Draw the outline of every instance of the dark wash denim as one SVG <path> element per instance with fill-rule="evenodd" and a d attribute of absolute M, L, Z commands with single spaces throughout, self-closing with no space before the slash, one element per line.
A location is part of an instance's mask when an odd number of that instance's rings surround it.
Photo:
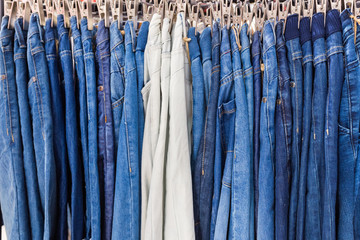
<path fill-rule="evenodd" d="M 0 90 L 1 97 L 0 104 L 2 110 L 0 115 L 1 119 L 0 142 L 1 155 L 0 162 L 0 195 L 1 209 L 7 236 L 7 239 L 31 239 L 31 232 L 29 218 L 28 200 L 26 194 L 26 189 L 22 146 L 19 113 L 15 79 L 14 49 L 14 30 L 7 29 L 9 19 L 7 16 L 2 18 L 0 37 L 0 55 L 1 59 L 0 68 L 0 80 L 2 86 Z"/>
<path fill-rule="evenodd" d="M 58 225 L 56 236 L 60 239 L 66 239 L 68 234 L 67 217 L 68 187 L 68 162 L 66 145 L 65 140 L 65 119 L 64 114 L 62 88 L 61 84 L 59 66 L 60 62 L 57 53 L 56 40 L 57 42 L 57 32 L 56 27 L 51 27 L 51 21 L 50 19 L 46 21 L 45 32 L 45 49 L 49 74 L 51 97 L 54 143 L 54 155 L 56 167 L 57 179 L 57 196 L 58 200 L 57 209 L 57 227 Z"/>
<path fill-rule="evenodd" d="M 193 167 L 197 165 L 196 161 L 197 159 L 198 150 L 200 146 L 200 142 L 203 135 L 205 120 L 205 111 L 206 107 L 205 94 L 205 88 L 204 81 L 203 68 L 201 60 L 200 49 L 194 27 L 193 27 L 188 30 L 188 36 L 191 40 L 189 43 L 189 51 L 191 63 L 192 83 L 193 107 L 193 116 L 192 120 L 193 124 L 192 129 L 192 138 L 191 165 L 193 185 L 193 190 L 198 187 L 194 185 L 200 184 L 195 180 L 194 174 L 198 174 L 198 170 Z M 195 234 L 197 239 L 201 239 L 201 225 L 196 223 L 200 222 L 199 196 L 198 191 L 194 191 L 193 197 L 195 226 Z"/>
<path fill-rule="evenodd" d="M 300 43 L 301 41 L 303 60 L 302 58 L 303 66 L 303 74 L 304 80 L 303 87 L 304 91 L 303 94 L 304 98 L 303 107 L 302 144 L 301 148 L 300 169 L 299 187 L 299 191 L 296 228 L 296 239 L 304 239 L 305 219 L 306 196 L 307 176 L 308 168 L 309 150 L 309 146 L 311 131 L 312 100 L 313 72 L 313 62 L 312 47 L 310 25 L 310 18 L 304 16 L 300 21 Z"/>
<path fill-rule="evenodd" d="M 258 183 L 258 175 L 260 151 L 260 138 L 259 140 L 260 132 L 260 113 L 261 99 L 262 81 L 261 64 L 260 66 L 261 56 L 261 33 L 257 31 L 253 36 L 253 40 L 251 45 L 252 61 L 253 68 L 254 72 L 254 144 L 253 167 L 254 199 L 254 222 L 255 236 L 256 236 L 258 209 L 258 199 L 259 193 L 258 188 L 259 190 Z"/>
<path fill-rule="evenodd" d="M 309 155 L 308 165 L 307 188 L 306 202 L 305 233 L 305 239 L 321 239 L 321 216 L 322 212 L 321 195 L 321 189 L 322 169 L 324 161 L 324 144 L 325 122 L 326 94 L 327 96 L 327 72 L 325 42 L 325 38 L 324 15 L 321 13 L 315 13 L 312 19 L 312 37 L 314 61 L 314 77 L 312 101 L 312 116 L 311 131 Z"/>
<path fill-rule="evenodd" d="M 70 193 L 71 205 L 71 235 L 73 239 L 82 239 L 84 230 L 84 215 L 83 192 L 83 172 L 78 146 L 78 127 L 75 91 L 75 84 L 73 70 L 72 51 L 71 51 L 69 35 L 69 29 L 64 26 L 64 15 L 58 15 L 57 20 L 57 26 L 59 41 L 59 51 L 65 86 L 65 105 L 66 115 L 65 120 L 66 136 L 66 140 L 71 178 L 71 189 Z"/>
<path fill-rule="evenodd" d="M 102 235 L 102 239 L 108 240 L 111 239 L 111 235 L 113 211 L 115 180 L 114 138 L 113 120 L 111 98 L 110 75 L 110 40 L 109 29 L 105 25 L 104 19 L 98 23 L 98 29 L 96 35 L 96 57 L 98 68 L 97 90 L 98 104 L 98 161 L 100 185 L 100 198 L 102 213 L 102 224 L 103 228 Z"/>
<path fill-rule="evenodd" d="M 205 95 L 206 103 L 205 101 L 206 107 L 207 107 L 209 103 L 211 84 L 212 54 L 211 50 L 212 48 L 212 36 L 211 29 L 212 28 L 208 27 L 203 30 L 198 39 L 199 44 L 201 51 L 201 55 L 203 71 L 204 81 Z"/>
<path fill-rule="evenodd" d="M 327 12 L 326 23 L 326 39 L 327 55 L 328 77 L 328 88 L 326 108 L 324 140 L 325 154 L 325 176 L 323 206 L 324 204 L 322 235 L 323 239 L 335 240 L 336 238 L 335 208 L 337 193 L 338 156 L 338 121 L 341 93 L 341 91 L 344 79 L 344 60 L 342 38 L 342 31 L 339 11 L 335 9 Z"/>
<path fill-rule="evenodd" d="M 42 239 L 44 228 L 43 222 L 44 220 L 39 190 L 33 141 L 32 134 L 31 119 L 27 84 L 29 79 L 28 75 L 26 55 L 26 31 L 24 30 L 22 24 L 24 19 L 20 18 L 15 21 L 14 59 L 16 76 L 15 74 L 20 119 L 23 152 L 23 160 L 25 176 L 26 189 L 29 207 L 29 216 L 31 231 L 31 239 Z"/>
<path fill-rule="evenodd" d="M 89 188 L 90 209 L 91 221 L 90 219 L 91 234 L 91 238 L 95 240 L 101 239 L 101 222 L 100 199 L 99 181 L 98 162 L 98 158 L 97 131 L 94 129 L 97 129 L 97 97 L 96 84 L 95 63 L 95 59 L 93 49 L 93 35 L 92 31 L 88 30 L 88 23 L 86 18 L 81 19 L 81 37 L 84 55 L 86 86 L 87 109 L 88 139 L 89 158 L 84 169 L 88 169 L 89 185 L 87 188 Z"/>
<path fill-rule="evenodd" d="M 220 72 L 220 35 L 218 22 L 215 22 L 213 26 L 212 38 L 211 39 L 212 49 L 202 48 L 203 49 L 209 51 L 212 56 L 211 82 L 210 86 L 208 104 L 205 121 L 204 133 L 201 139 L 200 146 L 198 152 L 195 168 L 193 171 L 193 190 L 194 206 L 199 206 L 199 219 L 196 219 L 196 213 L 195 216 L 195 224 L 200 224 L 201 236 L 196 235 L 197 238 L 202 239 L 210 239 L 210 229 L 214 229 L 211 224 L 212 204 L 213 199 L 214 173 L 215 141 L 216 128 L 217 110 L 219 88 Z M 208 56 L 210 53 L 202 53 L 202 56 Z M 203 68 L 205 73 L 205 66 L 203 61 Z M 201 35 L 200 37 L 200 43 L 201 41 Z"/>
<path fill-rule="evenodd" d="M 260 126 L 260 144 L 259 179 L 259 199 L 258 214 L 257 239 L 274 239 L 274 231 L 275 227 L 274 220 L 274 177 L 275 141 L 275 110 L 278 82 L 278 68 L 276 56 L 276 50 L 275 45 L 276 41 L 275 36 L 275 20 L 267 20 L 264 26 L 263 33 L 263 52 L 262 57 L 264 65 L 263 96 L 261 105 Z"/>
<path fill-rule="evenodd" d="M 342 33 L 342 40 L 345 52 L 345 79 L 343 84 L 340 104 L 339 127 L 339 175 L 338 198 L 339 213 L 338 222 L 338 228 L 337 239 L 359 239 L 356 233 L 354 237 L 354 234 L 354 214 L 356 194 L 357 189 L 355 188 L 356 180 L 356 162 L 358 158 L 359 124 L 360 117 L 359 112 L 360 108 L 359 101 L 359 80 L 360 72 L 359 59 L 355 53 L 353 22 L 350 18 L 351 13 L 348 8 L 341 13 Z"/>
<path fill-rule="evenodd" d="M 275 111 L 275 168 L 275 239 L 288 239 L 288 226 L 289 206 L 290 194 L 291 164 L 292 128 L 292 111 L 290 91 L 290 70 L 286 55 L 285 42 L 283 32 L 284 22 L 281 21 L 276 24 L 276 49 L 278 66 L 279 72 L 278 93 Z"/>
<path fill-rule="evenodd" d="M 29 74 L 28 93 L 31 110 L 34 145 L 40 193 L 44 215 L 44 232 L 43 239 L 53 239 L 56 235 L 56 204 L 57 200 L 56 177 L 56 168 L 54 156 L 53 139 L 53 120 L 51 112 L 51 95 L 49 83 L 49 76 L 44 47 L 44 42 L 43 29 L 40 25 L 38 16 L 35 12 L 30 18 L 27 45 L 27 58 Z"/>
<path fill-rule="evenodd" d="M 253 203 L 251 196 L 253 192 L 252 177 L 252 167 L 250 151 L 249 124 L 249 120 L 247 108 L 248 107 L 247 102 L 246 86 L 243 80 L 243 73 L 241 61 L 239 32 L 237 28 L 233 27 L 230 33 L 230 37 L 232 56 L 232 63 L 234 83 L 235 108 L 240 110 L 235 112 L 235 134 L 231 186 L 231 194 L 229 234 L 228 233 L 229 239 L 253 239 L 254 226 L 253 221 Z"/>
<path fill-rule="evenodd" d="M 140 157 L 138 147 L 139 142 L 138 121 L 138 96 L 136 64 L 135 56 L 136 42 L 136 34 L 133 26 L 133 22 L 128 21 L 125 26 L 125 87 L 124 104 L 122 117 L 119 130 L 119 143 L 117 155 L 114 209 L 113 224 L 112 239 L 139 239 L 140 235 L 140 208 L 141 204 L 140 193 Z"/>
<path fill-rule="evenodd" d="M 295 239 L 296 233 L 297 206 L 298 202 L 299 175 L 300 167 L 300 163 L 302 128 L 303 95 L 303 84 L 302 61 L 302 53 L 299 36 L 298 21 L 299 16 L 296 13 L 287 17 L 286 27 L 284 36 L 286 41 L 288 61 L 289 63 L 291 79 L 290 86 L 291 94 L 292 116 L 293 121 L 292 126 L 293 126 L 292 130 L 291 173 L 291 189 L 290 194 L 289 217 L 289 239 L 291 240 Z"/>

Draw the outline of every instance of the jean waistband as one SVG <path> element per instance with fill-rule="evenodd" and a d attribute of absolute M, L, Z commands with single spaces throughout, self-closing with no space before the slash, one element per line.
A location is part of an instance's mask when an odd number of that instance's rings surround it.
<path fill-rule="evenodd" d="M 59 39 L 65 34 L 69 34 L 69 29 L 65 28 L 64 21 L 64 16 L 62 15 L 58 15 L 57 18 L 57 28 L 59 36 L 58 35 Z"/>
<path fill-rule="evenodd" d="M 285 36 L 285 40 L 288 41 L 299 37 L 300 33 L 299 34 L 298 24 L 299 18 L 298 14 L 293 14 L 287 17 L 285 32 L 284 35 Z"/>
<path fill-rule="evenodd" d="M 22 18 L 18 18 L 15 22 L 15 41 L 18 41 L 20 48 L 22 48 L 26 47 L 25 34 L 24 30 L 23 29 L 23 20 Z"/>
<path fill-rule="evenodd" d="M 133 23 L 132 21 L 127 21 L 125 27 L 125 46 L 129 44 L 132 44 L 133 53 L 134 52 L 136 51 L 136 34 Z"/>
<path fill-rule="evenodd" d="M 39 17 L 37 13 L 33 13 L 30 18 L 29 24 L 28 35 L 28 39 L 29 39 L 34 35 L 39 33 L 40 41 L 44 42 L 43 35 L 43 28 L 41 27 Z"/>
<path fill-rule="evenodd" d="M 47 19 L 45 25 L 45 32 L 44 34 L 45 38 L 45 42 L 51 41 L 56 39 L 57 35 L 56 37 L 57 33 L 56 28 L 52 27 L 51 24 L 51 19 Z"/>
<path fill-rule="evenodd" d="M 310 22 L 310 18 L 308 17 L 303 17 L 300 21 L 300 27 L 299 29 L 300 33 L 300 40 L 302 46 L 306 41 L 312 40 L 311 39 Z"/>
<path fill-rule="evenodd" d="M 312 40 L 314 43 L 317 39 L 321 38 L 324 38 L 325 36 L 324 18 L 324 14 L 322 13 L 317 13 L 313 15 L 312 22 Z"/>
<path fill-rule="evenodd" d="M 189 43 L 189 47 L 190 57 L 191 61 L 192 61 L 198 57 L 200 57 L 200 49 L 195 32 L 195 27 L 191 27 L 188 32 L 188 37 L 192 40 Z"/>
<path fill-rule="evenodd" d="M 246 23 L 242 25 L 240 33 L 241 50 L 242 52 L 249 48 L 250 47 L 250 43 L 248 35 L 248 24 Z"/>
<path fill-rule="evenodd" d="M 147 43 L 147 39 L 149 28 L 149 23 L 150 22 L 147 21 L 143 22 L 140 29 L 138 34 L 136 47 L 136 51 L 144 51 Z"/>
<path fill-rule="evenodd" d="M 271 19 L 272 20 L 267 20 L 265 23 L 263 31 L 263 54 L 265 54 L 269 49 L 270 48 L 276 44 L 275 36 L 275 32 L 274 28 L 275 20 Z"/>

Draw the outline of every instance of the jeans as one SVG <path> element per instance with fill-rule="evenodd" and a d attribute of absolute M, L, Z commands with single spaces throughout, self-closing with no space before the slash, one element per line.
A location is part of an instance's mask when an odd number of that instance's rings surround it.
<path fill-rule="evenodd" d="M 206 106 L 208 106 L 210 99 L 209 101 L 210 94 L 211 84 L 212 54 L 211 50 L 212 48 L 212 36 L 211 29 L 212 28 L 208 27 L 203 30 L 198 39 L 199 44 L 201 51 L 201 56 L 204 81 L 203 79 L 204 84 L 205 102 Z"/>
<path fill-rule="evenodd" d="M 190 164 L 191 154 L 191 137 L 192 115 L 192 105 L 191 78 L 190 65 L 185 46 L 186 44 L 183 40 L 187 36 L 186 22 L 184 12 L 177 13 L 177 19 L 172 30 L 171 70 L 169 90 L 169 135 L 165 182 L 166 190 L 165 196 L 164 239 L 195 239 L 192 189 L 191 170 Z"/>
<path fill-rule="evenodd" d="M 216 142 L 215 168 L 219 168 L 217 170 L 223 170 L 223 172 L 219 174 L 221 183 L 220 197 L 218 202 L 217 211 L 213 213 L 212 217 L 216 217 L 215 226 L 214 239 L 227 239 L 227 234 L 229 225 L 231 196 L 231 192 L 234 151 L 234 144 L 235 114 L 236 110 L 234 88 L 234 80 L 232 68 L 231 47 L 230 42 L 229 31 L 225 26 L 221 31 L 220 60 L 220 83 L 218 103 Z"/>
<path fill-rule="evenodd" d="M 88 139 L 89 159 L 85 164 L 88 166 L 83 169 L 88 169 L 89 185 L 87 188 L 89 188 L 90 210 L 90 214 L 91 218 L 90 222 L 91 232 L 91 238 L 95 240 L 101 239 L 101 220 L 100 197 L 99 183 L 98 158 L 97 131 L 94 130 L 97 129 L 97 97 L 96 84 L 95 63 L 95 59 L 93 49 L 93 35 L 92 31 L 88 30 L 88 23 L 86 18 L 81 19 L 81 35 L 84 57 L 85 69 L 87 109 Z"/>
<path fill-rule="evenodd" d="M 114 197 L 115 173 L 114 146 L 114 137 L 113 120 L 111 99 L 110 76 L 110 40 L 109 29 L 104 24 L 104 19 L 98 23 L 98 29 L 96 37 L 96 57 L 98 65 L 97 93 L 98 103 L 98 161 L 100 185 L 100 198 L 102 213 L 102 225 L 104 230 L 102 233 L 102 239 L 108 240 L 111 239 L 113 211 Z"/>
<path fill-rule="evenodd" d="M 43 30 L 39 22 L 39 16 L 35 13 L 30 17 L 27 45 L 27 58 L 29 73 L 28 93 L 31 110 L 34 145 L 40 193 L 44 216 L 44 232 L 43 239 L 51 239 L 55 237 L 56 221 L 56 192 L 56 171 L 53 144 L 53 120 L 51 112 L 51 102 L 49 80 L 49 75 L 45 55 Z"/>
<path fill-rule="evenodd" d="M 286 55 L 285 42 L 283 32 L 284 22 L 282 20 L 276 24 L 276 49 L 279 73 L 278 94 L 275 111 L 275 147 L 276 151 L 275 156 L 275 239 L 288 239 L 288 228 L 289 206 L 290 194 L 291 166 L 292 121 L 292 111 L 290 91 L 290 70 Z"/>
<path fill-rule="evenodd" d="M 262 81 L 262 77 L 260 61 L 261 55 L 261 33 L 257 31 L 253 36 L 253 40 L 251 45 L 252 49 L 251 48 L 252 58 L 252 63 L 254 70 L 254 120 L 254 141 L 253 148 L 254 146 L 253 165 L 253 175 L 254 181 L 253 179 L 254 187 L 254 226 L 255 234 L 257 229 L 258 203 L 259 190 L 258 179 L 259 168 L 260 146 L 260 138 L 259 140 L 260 132 L 260 113 L 261 99 Z"/>
<path fill-rule="evenodd" d="M 201 140 L 198 152 L 195 168 L 193 171 L 193 181 L 196 185 L 193 185 L 194 199 L 198 199 L 198 202 L 194 203 L 196 207 L 199 206 L 199 220 L 195 218 L 195 221 L 201 221 L 195 223 L 200 225 L 202 239 L 213 239 L 213 236 L 215 228 L 215 218 L 212 220 L 212 209 L 214 178 L 214 167 L 215 145 L 216 124 L 217 114 L 220 73 L 220 42 L 219 25 L 216 21 L 213 27 L 212 38 L 207 40 L 211 41 L 212 49 L 209 49 L 206 45 L 202 37 L 204 31 L 200 36 L 200 46 L 202 46 L 203 66 L 203 72 L 206 73 L 209 64 L 212 64 L 211 75 L 211 82 L 209 92 L 209 97 L 207 103 L 207 107 L 204 130 Z M 211 62 L 208 56 L 212 55 L 212 60 Z M 207 56 L 208 60 L 204 61 L 204 56 Z M 204 79 L 206 79 L 206 75 L 204 75 Z M 214 196 L 218 198 L 218 195 Z"/>
<path fill-rule="evenodd" d="M 338 121 L 341 93 L 344 77 L 344 72 L 342 36 L 342 32 L 339 11 L 335 9 L 327 12 L 326 23 L 326 37 L 327 55 L 328 77 L 328 87 L 326 107 L 325 126 L 326 129 L 324 133 L 325 161 L 325 176 L 323 203 L 324 207 L 323 218 L 322 238 L 325 239 L 335 240 L 336 238 L 335 207 L 337 194 L 338 154 Z"/>
<path fill-rule="evenodd" d="M 125 26 L 125 87 L 124 104 L 122 117 L 119 130 L 119 143 L 117 155 L 116 174 L 115 188 L 114 209 L 112 239 L 140 239 L 140 220 L 141 214 L 140 209 L 141 205 L 140 192 L 140 161 L 141 157 L 138 150 L 139 139 L 138 124 L 138 95 L 136 68 L 135 55 L 136 37 L 133 22 L 128 21 Z"/>
<path fill-rule="evenodd" d="M 57 25 L 59 40 L 59 52 L 65 85 L 65 105 L 66 115 L 65 119 L 66 133 L 66 139 L 71 177 L 71 235 L 73 239 L 82 239 L 84 230 L 84 217 L 83 194 L 83 170 L 79 159 L 78 138 L 77 114 L 75 92 L 75 84 L 73 70 L 72 54 L 70 44 L 69 33 L 69 29 L 64 26 L 64 15 L 58 15 L 57 20 Z"/>
<path fill-rule="evenodd" d="M 338 203 L 339 208 L 338 227 L 338 231 L 337 235 L 338 239 L 358 239 L 356 233 L 354 237 L 354 222 L 357 216 L 354 216 L 356 193 L 356 171 L 355 171 L 358 158 L 359 120 L 359 112 L 360 108 L 359 101 L 359 86 L 358 78 L 360 75 L 360 69 L 358 57 L 354 54 L 355 50 L 353 22 L 350 18 L 351 13 L 348 8 L 341 13 L 342 33 L 342 38 L 345 56 L 345 79 L 342 87 L 342 91 L 340 103 L 339 128 L 339 144 L 338 148 L 339 154 L 339 170 Z"/>
<path fill-rule="evenodd" d="M 311 39 L 310 22 L 310 18 L 305 17 L 300 20 L 300 43 L 301 41 L 303 60 L 302 58 L 303 66 L 303 78 L 304 76 L 303 88 L 304 92 L 303 93 L 304 98 L 303 107 L 302 143 L 301 150 L 300 166 L 299 189 L 297 216 L 296 239 L 304 239 L 305 221 L 306 197 L 307 175 L 308 171 L 309 151 L 309 146 L 311 131 L 312 103 L 313 70 L 313 63 L 312 46 Z"/>
<path fill-rule="evenodd" d="M 14 30 L 7 28 L 9 19 L 7 15 L 2 19 L 0 37 L 0 56 L 2 60 L 0 66 L 0 80 L 2 86 L 0 90 L 1 97 L 0 104 L 2 110 L 0 116 L 1 121 L 0 139 L 1 158 L 0 159 L 0 194 L 1 210 L 7 235 L 7 239 L 31 239 L 31 232 L 29 219 L 28 198 L 27 200 L 22 146 L 21 140 L 20 119 L 19 113 L 15 79 L 15 71 L 13 42 L 14 38 Z"/>
<path fill-rule="evenodd" d="M 235 105 L 231 106 L 232 104 L 222 106 L 227 108 L 229 106 L 234 109 L 242 109 L 235 112 L 235 119 L 231 119 L 233 118 L 230 113 L 225 114 L 221 117 L 229 117 L 229 128 L 225 130 L 231 130 L 232 124 L 231 120 L 235 120 L 234 129 L 235 135 L 225 132 L 231 141 L 231 137 L 235 137 L 234 142 L 234 148 L 232 172 L 232 178 L 230 183 L 231 187 L 231 192 L 230 196 L 231 200 L 230 209 L 229 239 L 255 239 L 251 233 L 251 232 L 254 227 L 252 216 L 253 212 L 251 194 L 253 193 L 252 176 L 252 166 L 250 153 L 249 122 L 247 101 L 246 86 L 243 80 L 243 72 L 241 62 L 239 39 L 239 32 L 237 28 L 233 27 L 230 33 L 230 38 L 232 54 L 232 65 L 234 84 Z M 223 189 L 226 189 L 224 184 Z"/>
<path fill-rule="evenodd" d="M 41 203 L 36 166 L 34 148 L 33 143 L 31 122 L 30 109 L 27 89 L 28 77 L 26 54 L 27 49 L 26 44 L 26 31 L 24 30 L 22 24 L 24 19 L 20 18 L 15 21 L 15 25 L 14 59 L 16 76 L 15 74 L 20 119 L 23 152 L 23 160 L 25 176 L 26 189 L 29 207 L 29 216 L 31 231 L 31 239 L 42 239 L 44 231 L 43 224 L 44 218 Z"/>
<path fill-rule="evenodd" d="M 274 239 L 274 183 L 275 133 L 275 110 L 278 81 L 278 69 L 276 56 L 275 41 L 276 43 L 274 26 L 275 22 L 272 20 L 267 20 L 264 26 L 263 33 L 263 54 L 262 56 L 264 64 L 263 95 L 261 106 L 260 127 L 260 148 L 259 171 L 259 199 L 258 214 L 257 239 Z"/>
<path fill-rule="evenodd" d="M 324 144 L 325 122 L 325 112 L 327 88 L 327 72 L 325 42 L 325 38 L 324 15 L 321 13 L 315 13 L 312 19 L 312 37 L 314 61 L 314 79 L 312 101 L 312 115 L 311 132 L 309 152 L 307 184 L 305 230 L 305 239 L 321 239 L 321 188 L 322 171 L 324 160 Z"/>

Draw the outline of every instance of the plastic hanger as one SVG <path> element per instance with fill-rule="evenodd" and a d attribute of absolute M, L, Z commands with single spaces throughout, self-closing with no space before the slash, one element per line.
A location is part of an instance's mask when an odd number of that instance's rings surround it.
<path fill-rule="evenodd" d="M 360 17 L 360 1 L 359 0 L 355 0 L 354 7 L 354 14 L 357 18 Z"/>
<path fill-rule="evenodd" d="M 251 25 L 252 22 L 254 17 L 254 12 L 256 7 L 255 6 L 257 3 L 253 6 L 253 10 L 251 10 L 251 5 L 249 1 L 246 1 L 242 7 L 242 11 L 243 23 L 248 23 L 248 34 L 250 33 Z"/>
<path fill-rule="evenodd" d="M 324 17 L 324 23 L 325 25 L 326 18 L 327 4 L 327 0 L 315 0 L 316 2 L 315 1 L 316 9 L 316 13 L 323 13 Z"/>
<path fill-rule="evenodd" d="M 200 13 L 203 24 L 204 22 L 205 27 L 210 27 L 211 29 L 211 33 L 212 35 L 213 23 L 213 10 L 212 5 L 206 4 L 201 4 L 201 3 L 199 4 L 200 8 Z M 204 8 L 204 7 L 206 7 L 205 11 Z"/>
<path fill-rule="evenodd" d="M 242 12 L 242 2 L 238 2 L 240 3 L 235 4 L 232 9 L 232 22 L 233 24 L 238 26 L 239 28 L 242 24 L 243 19 Z"/>
<path fill-rule="evenodd" d="M 354 12 L 354 1 L 352 0 L 344 0 L 344 9 L 350 9 L 351 12 Z"/>
<path fill-rule="evenodd" d="M 54 1 L 55 0 L 47 0 L 46 5 L 46 10 L 47 14 L 46 18 L 51 20 L 51 27 L 56 27 L 57 25 L 57 6 Z"/>
<path fill-rule="evenodd" d="M 77 27 L 80 28 L 80 22 L 81 18 L 80 13 L 78 2 L 75 0 L 68 0 L 68 4 L 70 16 L 75 16 L 77 21 Z"/>
<path fill-rule="evenodd" d="M 165 0 L 160 4 L 163 5 L 164 10 L 163 12 L 166 19 L 167 17 L 170 21 L 168 30 L 169 32 L 170 33 L 172 29 L 172 26 L 175 14 L 177 7 L 177 6 L 174 2 L 170 2 L 166 0 Z"/>
<path fill-rule="evenodd" d="M 100 19 L 104 20 L 104 26 L 109 28 L 110 24 L 110 5 L 108 0 L 96 0 L 96 3 L 97 5 L 100 18 Z"/>
<path fill-rule="evenodd" d="M 265 19 L 265 10 L 262 2 L 259 2 L 254 5 L 255 24 L 255 31 L 259 31 L 262 32 L 263 27 Z"/>
<path fill-rule="evenodd" d="M 93 22 L 92 9 L 92 5 L 91 0 L 83 0 L 83 1 L 79 3 L 79 7 L 81 16 L 82 18 L 86 18 L 88 22 L 88 30 L 93 30 Z"/>
<path fill-rule="evenodd" d="M 14 29 L 15 25 L 16 17 L 17 17 L 18 1 L 14 0 L 16 1 L 5 1 L 4 4 L 4 15 L 9 17 L 7 28 L 10 29 Z"/>
<path fill-rule="evenodd" d="M 143 21 L 148 21 L 150 22 L 155 11 L 155 9 L 154 5 L 151 4 L 146 0 L 142 2 L 143 19 Z"/>
<path fill-rule="evenodd" d="M 136 31 L 137 30 L 137 26 L 138 8 L 138 0 L 126 0 L 125 2 L 127 17 L 129 21 L 133 21 L 134 30 Z"/>
<path fill-rule="evenodd" d="M 224 28 L 226 26 L 227 29 L 229 29 L 231 24 L 231 14 L 232 4 L 232 0 L 221 0 L 221 24 Z"/>
<path fill-rule="evenodd" d="M 331 9 L 336 9 L 340 12 L 342 11 L 341 9 L 342 5 L 341 7 L 341 1 L 337 0 L 330 0 L 330 3 Z"/>
<path fill-rule="evenodd" d="M 198 29 L 199 19 L 202 19 L 200 18 L 199 17 L 200 9 L 200 5 L 199 3 L 195 5 L 191 5 L 189 2 L 187 5 L 188 10 L 188 14 L 190 22 L 190 25 L 195 28 L 195 34 L 196 34 Z"/>
<path fill-rule="evenodd" d="M 44 26 L 45 24 L 45 15 L 43 7 L 43 0 L 29 0 L 30 5 L 32 12 L 33 13 L 37 13 L 39 17 L 39 21 L 41 26 Z"/>
<path fill-rule="evenodd" d="M 311 27 L 311 22 L 313 14 L 314 8 L 314 0 L 306 0 L 308 1 L 303 0 L 302 3 L 303 7 L 302 5 L 302 15 L 303 17 L 307 17 L 310 18 L 310 25 Z"/>
<path fill-rule="evenodd" d="M 28 1 L 20 1 L 18 0 L 18 17 L 21 17 L 23 20 L 23 28 L 24 30 L 28 30 L 29 23 L 31 12 L 30 5 Z"/>
<path fill-rule="evenodd" d="M 278 7 L 278 17 L 279 21 L 283 21 L 284 22 L 283 29 L 283 34 L 284 34 L 286 26 L 286 23 L 290 7 L 290 1 L 288 0 L 287 1 L 281 2 L 279 2 Z"/>
<path fill-rule="evenodd" d="M 301 0 L 290 0 L 290 8 L 291 14 L 297 14 L 298 16 L 298 27 L 297 25 L 298 29 L 300 27 L 300 23 L 301 9 L 302 5 L 300 1 Z M 326 1 L 328 0 L 324 0 Z"/>

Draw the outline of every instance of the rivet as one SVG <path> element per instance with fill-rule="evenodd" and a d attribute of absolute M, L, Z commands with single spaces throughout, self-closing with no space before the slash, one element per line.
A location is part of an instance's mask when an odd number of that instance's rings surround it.
<path fill-rule="evenodd" d="M 266 97 L 263 97 L 262 101 L 264 104 L 267 100 Z"/>

